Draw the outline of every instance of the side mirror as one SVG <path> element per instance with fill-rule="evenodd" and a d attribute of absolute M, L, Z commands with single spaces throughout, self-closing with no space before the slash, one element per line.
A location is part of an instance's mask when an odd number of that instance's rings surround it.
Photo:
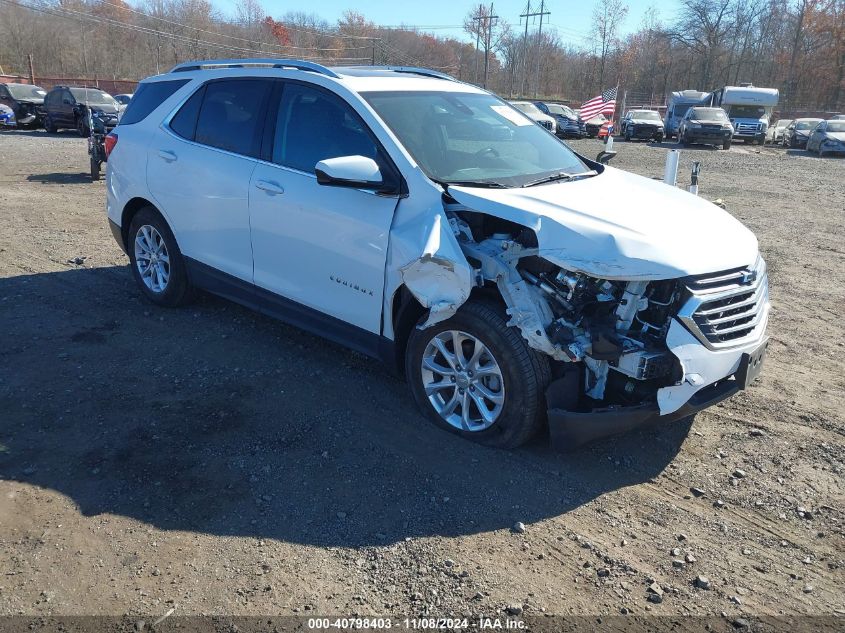
<path fill-rule="evenodd" d="M 381 192 L 384 188 L 384 181 L 378 165 L 373 159 L 358 155 L 353 155 L 322 160 L 315 165 L 315 172 L 319 184 L 329 186 L 376 190 Z"/>

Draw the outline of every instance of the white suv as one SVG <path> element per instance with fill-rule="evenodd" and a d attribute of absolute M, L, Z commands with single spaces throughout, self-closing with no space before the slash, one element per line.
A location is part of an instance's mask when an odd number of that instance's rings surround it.
<path fill-rule="evenodd" d="M 304 61 L 268 59 L 190 62 L 142 82 L 114 133 L 108 138 L 107 203 L 110 223 L 142 292 L 157 305 L 180 306 L 200 287 L 386 361 L 404 371 L 417 404 L 439 426 L 488 445 L 514 448 L 547 424 L 554 442 L 564 448 L 642 424 L 686 417 L 747 387 L 758 375 L 767 344 L 765 333 L 769 308 L 766 270 L 753 234 L 721 208 L 673 187 L 599 164 L 578 155 L 514 107 L 487 92 L 429 70 L 393 67 L 328 68 Z"/>

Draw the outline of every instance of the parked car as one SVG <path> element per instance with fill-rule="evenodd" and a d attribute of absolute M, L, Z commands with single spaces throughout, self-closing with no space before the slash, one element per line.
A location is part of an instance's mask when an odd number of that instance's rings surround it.
<path fill-rule="evenodd" d="M 44 127 L 49 132 L 56 132 L 61 129 L 76 129 L 80 136 L 89 137 L 88 108 L 102 120 L 105 125 L 112 127 L 117 124 L 118 112 L 117 102 L 107 93 L 95 88 L 64 86 L 56 86 L 46 94 L 43 105 Z"/>
<path fill-rule="evenodd" d="M 8 106 L 4 104 L 0 103 L 0 128 L 16 127 L 16 120 L 14 111 Z"/>
<path fill-rule="evenodd" d="M 132 94 L 126 93 L 120 93 L 122 94 L 113 95 L 114 100 L 117 102 L 119 112 L 124 111 L 128 105 L 132 97 Z"/>
<path fill-rule="evenodd" d="M 34 128 L 41 126 L 41 119 L 39 109 L 42 104 L 46 93 L 41 87 L 28 84 L 6 83 L 0 83 L 0 103 L 9 107 L 14 113 L 17 127 Z"/>
<path fill-rule="evenodd" d="M 537 106 L 532 103 L 523 101 L 511 101 L 510 104 L 523 113 L 538 124 L 555 134 L 557 133 L 557 125 L 554 118 L 543 113 Z"/>
<path fill-rule="evenodd" d="M 168 73 L 143 80 L 115 131 L 107 139 L 107 212 L 113 235 L 127 254 L 140 292 L 155 305 L 176 306 L 187 303 L 198 286 L 390 363 L 405 374 L 415 401 L 435 425 L 496 448 L 521 445 L 547 424 L 556 446 L 567 447 L 626 428 L 687 417 L 748 387 L 760 372 L 767 344 L 768 280 L 755 236 L 733 216 L 706 200 L 662 183 L 582 158 L 493 94 L 431 70 L 403 68 L 329 68 L 306 61 L 237 59 L 182 63 Z M 449 136 L 469 120 L 495 130 L 474 140 Z"/>
<path fill-rule="evenodd" d="M 792 119 L 781 119 L 767 129 L 767 141 L 774 144 L 782 142 L 783 134 L 788 125 L 792 123 Z"/>
<path fill-rule="evenodd" d="M 622 121 L 620 132 L 628 142 L 634 139 L 640 139 L 653 140 L 659 143 L 663 141 L 664 137 L 664 128 L 663 121 L 658 111 L 641 109 L 628 111 Z"/>
<path fill-rule="evenodd" d="M 806 148 L 809 137 L 812 132 L 823 119 L 817 118 L 801 118 L 795 120 L 787 126 L 783 133 L 782 142 L 783 147 L 788 147 L 793 149 Z"/>
<path fill-rule="evenodd" d="M 555 119 L 556 123 L 556 134 L 562 138 L 584 138 L 586 135 L 586 129 L 584 124 L 573 110 L 567 106 L 561 104 L 547 103 L 538 101 L 534 103 L 543 113 Z"/>
<path fill-rule="evenodd" d="M 608 120 L 603 114 L 599 114 L 584 122 L 586 131 L 588 138 L 597 138 L 602 127 Z"/>
<path fill-rule="evenodd" d="M 839 154 L 845 153 L 845 118 L 840 119 L 833 119 L 820 122 L 812 132 L 807 142 L 806 147 L 809 152 L 816 152 L 820 157 L 827 153 L 830 154 L 834 153 Z"/>
<path fill-rule="evenodd" d="M 704 107 L 696 106 L 688 109 L 680 123 L 678 132 L 679 142 L 683 145 L 699 143 L 719 145 L 726 150 L 731 147 L 734 129 L 724 110 L 717 107 Z"/>
<path fill-rule="evenodd" d="M 615 125 L 614 121 L 610 120 L 606 120 L 601 126 L 597 135 L 597 138 L 601 140 L 606 140 L 610 136 L 612 136 L 615 132 Z"/>

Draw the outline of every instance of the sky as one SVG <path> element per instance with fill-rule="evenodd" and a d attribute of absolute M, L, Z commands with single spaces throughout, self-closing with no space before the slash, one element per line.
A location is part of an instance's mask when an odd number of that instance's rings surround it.
<path fill-rule="evenodd" d="M 354 9 L 376 24 L 388 26 L 413 25 L 437 35 L 454 37 L 467 41 L 471 39 L 462 29 L 463 18 L 478 4 L 467 0 L 460 2 L 453 0 L 372 0 L 366 3 L 357 3 L 352 0 L 322 0 L 318 3 L 302 3 L 279 0 L 262 0 L 263 7 L 269 15 L 279 18 L 289 11 L 299 10 L 316 14 L 330 22 L 336 22 L 347 9 Z M 546 10 L 552 14 L 544 18 L 543 29 L 551 28 L 557 31 L 563 42 L 579 47 L 588 47 L 591 24 L 591 16 L 596 0 L 551 0 L 546 2 Z M 634 32 L 640 24 L 647 9 L 653 6 L 658 9 L 658 18 L 663 20 L 671 18 L 675 8 L 674 0 L 662 3 L 652 0 L 627 0 L 629 12 L 622 27 L 621 34 Z M 494 3 L 494 13 L 518 30 L 524 29 L 524 20 L 521 27 L 519 15 L 525 12 L 526 0 L 501 0 Z M 234 15 L 235 0 L 212 0 L 212 4 L 225 13 Z M 539 6 L 539 0 L 532 0 L 532 11 L 536 11 Z M 539 21 L 535 18 L 528 29 L 536 28 Z"/>

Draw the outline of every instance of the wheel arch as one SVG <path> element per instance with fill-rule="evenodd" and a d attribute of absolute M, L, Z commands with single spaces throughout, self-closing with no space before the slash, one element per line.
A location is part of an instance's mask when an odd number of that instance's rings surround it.
<path fill-rule="evenodd" d="M 124 248 L 128 249 L 129 228 L 134 217 L 142 208 L 151 207 L 160 215 L 165 222 L 167 221 L 155 205 L 148 200 L 142 197 L 136 197 L 129 200 L 123 209 L 121 216 L 121 236 Z"/>

